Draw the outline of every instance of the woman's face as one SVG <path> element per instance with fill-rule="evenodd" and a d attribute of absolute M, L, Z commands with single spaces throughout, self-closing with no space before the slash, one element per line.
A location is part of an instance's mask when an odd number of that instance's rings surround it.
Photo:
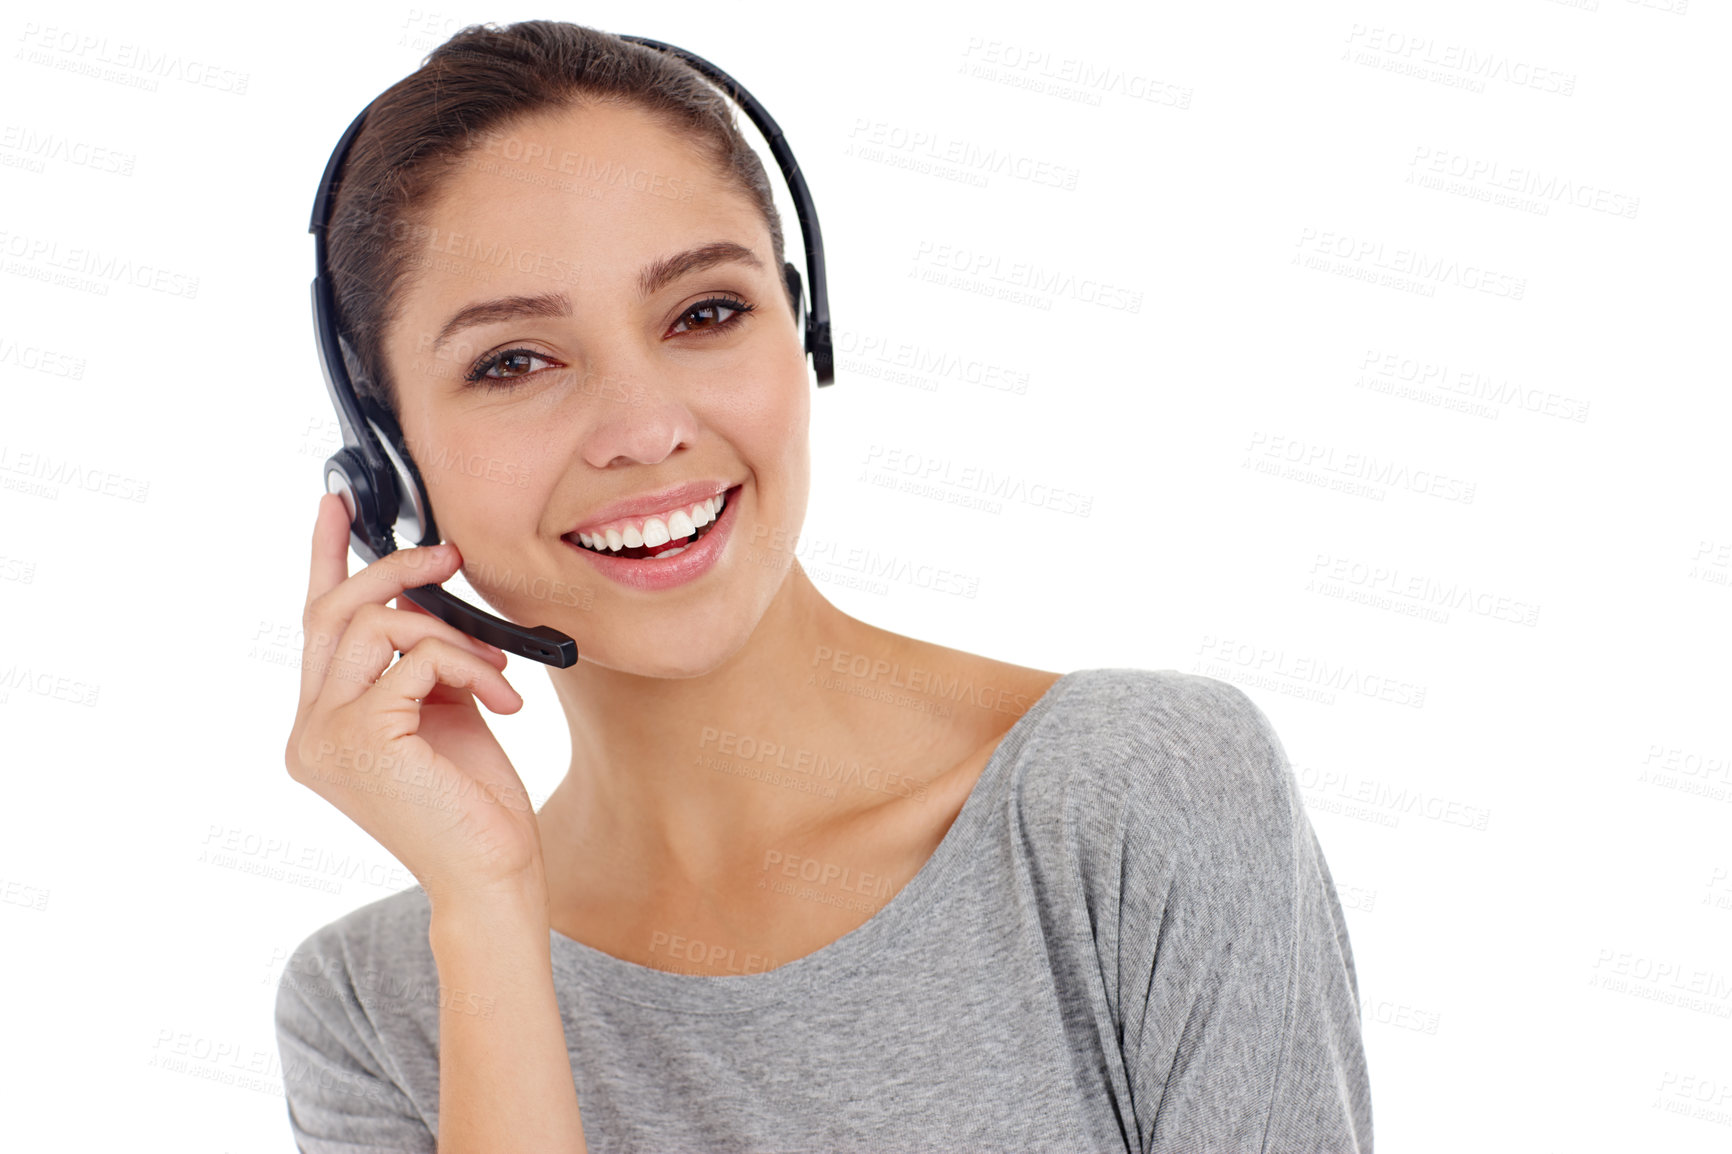
<path fill-rule="evenodd" d="M 444 179 L 424 229 L 415 230 L 413 266 L 383 350 L 397 387 L 403 432 L 425 482 L 442 536 L 461 550 L 467 581 L 503 616 L 526 625 L 549 625 L 574 637 L 584 660 L 646 676 L 687 677 L 714 669 L 746 641 L 784 581 L 809 493 L 809 388 L 806 363 L 766 225 L 750 201 L 689 143 L 634 106 L 600 105 L 527 117 L 496 133 Z M 598 557 L 579 546 L 576 530 L 629 526 L 727 489 L 724 512 L 684 554 L 648 561 Z M 688 499 L 660 499 L 662 490 L 693 483 Z"/>

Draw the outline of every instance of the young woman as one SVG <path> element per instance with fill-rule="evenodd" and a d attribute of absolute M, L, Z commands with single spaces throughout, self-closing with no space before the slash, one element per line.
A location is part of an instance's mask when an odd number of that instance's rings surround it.
<path fill-rule="evenodd" d="M 810 385 L 767 178 L 717 91 L 672 56 L 574 25 L 532 22 L 459 33 L 374 104 L 338 188 L 328 245 L 339 310 L 365 379 L 399 419 L 448 543 L 393 552 L 350 577 L 343 503 L 323 497 L 313 535 L 301 696 L 285 755 L 290 775 L 341 809 L 411 870 L 420 885 L 356 910 L 306 938 L 283 973 L 277 1016 L 291 1126 L 305 1151 L 860 1150 L 1369 1151 L 1372 1124 L 1351 951 L 1333 885 L 1278 739 L 1257 707 L 1227 683 L 1172 671 L 1031 669 L 894 634 L 841 613 L 813 586 L 792 552 L 808 503 Z M 571 731 L 570 769 L 538 812 L 478 709 L 517 710 L 503 655 L 398 596 L 461 570 L 500 615 L 575 637 L 581 660 L 549 671 Z"/>

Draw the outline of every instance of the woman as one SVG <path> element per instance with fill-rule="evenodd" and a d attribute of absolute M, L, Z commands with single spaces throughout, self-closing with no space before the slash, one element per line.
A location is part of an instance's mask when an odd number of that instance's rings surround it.
<path fill-rule="evenodd" d="M 766 176 L 716 93 L 672 57 L 574 25 L 535 22 L 459 33 L 373 106 L 338 191 L 329 250 L 339 308 L 364 372 L 404 429 L 448 544 L 395 552 L 348 577 L 343 504 L 323 497 L 314 532 L 301 698 L 285 756 L 291 776 L 339 807 L 405 864 L 421 883 L 328 924 L 301 944 L 283 975 L 277 1018 L 291 1122 L 303 1150 L 614 1150 L 1370 1150 L 1370 1112 L 1351 952 L 1334 889 L 1279 743 L 1263 715 L 1238 689 L 1198 675 L 1120 669 L 1054 674 L 926 643 L 850 618 L 823 599 L 792 555 L 809 494 L 809 384 Z M 550 673 L 572 732 L 569 772 L 537 813 L 478 710 L 516 711 L 503 656 L 398 596 L 459 569 L 501 615 L 574 636 L 582 660 Z"/>

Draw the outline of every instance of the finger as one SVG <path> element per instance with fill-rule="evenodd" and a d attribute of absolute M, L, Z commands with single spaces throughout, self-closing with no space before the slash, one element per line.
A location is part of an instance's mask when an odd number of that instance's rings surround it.
<path fill-rule="evenodd" d="M 313 534 L 311 565 L 307 603 L 348 579 L 347 563 L 349 520 L 346 508 L 338 494 L 327 493 L 320 498 Z"/>
<path fill-rule="evenodd" d="M 479 653 L 486 657 L 498 668 L 504 669 L 507 655 L 504 650 L 480 638 L 459 630 L 467 642 Z M 443 620 L 418 604 L 406 594 L 396 598 L 393 603 L 398 608 L 412 613 Z"/>
<path fill-rule="evenodd" d="M 407 656 L 419 645 L 436 639 L 449 649 L 465 651 L 481 663 L 515 697 L 502 675 L 504 655 L 496 659 L 474 647 L 482 644 L 431 615 L 415 615 L 382 606 L 361 606 L 333 651 L 317 701 L 322 708 L 336 708 L 361 698 L 386 673 L 397 653 Z"/>
<path fill-rule="evenodd" d="M 494 713 L 509 714 L 522 707 L 523 701 L 505 680 L 502 673 L 473 654 L 439 637 L 430 636 L 417 641 L 405 651 L 403 658 L 387 669 L 367 692 L 384 697 L 395 705 L 419 710 L 420 701 L 441 684 L 471 693 Z"/>
<path fill-rule="evenodd" d="M 348 579 L 349 518 L 341 497 L 328 492 L 320 498 L 312 539 L 308 592 L 303 611 L 303 646 L 300 703 L 302 710 L 316 698 L 323 674 L 319 671 L 328 660 L 329 645 L 321 642 L 335 639 L 316 639 L 311 610 L 315 602 Z"/>
<path fill-rule="evenodd" d="M 322 685 L 340 641 L 360 607 L 374 603 L 383 608 L 386 602 L 407 588 L 445 580 L 455 571 L 459 562 L 454 550 L 433 547 L 397 550 L 372 563 L 358 573 L 310 598 L 304 617 L 304 645 L 302 659 L 302 710 L 323 694 Z M 337 567 L 346 566 L 342 551 L 345 547 L 334 531 L 331 540 L 323 542 L 337 553 Z M 339 498 L 336 515 L 341 516 L 343 509 Z"/>

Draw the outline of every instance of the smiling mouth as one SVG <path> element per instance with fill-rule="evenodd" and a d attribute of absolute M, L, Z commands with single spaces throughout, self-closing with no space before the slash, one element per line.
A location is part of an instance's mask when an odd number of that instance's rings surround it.
<path fill-rule="evenodd" d="M 617 550 L 598 545 L 585 545 L 575 533 L 565 535 L 563 539 L 584 550 L 608 557 L 633 560 L 670 558 L 683 552 L 715 527 L 730 505 L 740 486 L 736 486 L 722 493 L 722 505 L 715 517 L 685 536 L 671 539 L 658 546 L 623 546 Z"/>

